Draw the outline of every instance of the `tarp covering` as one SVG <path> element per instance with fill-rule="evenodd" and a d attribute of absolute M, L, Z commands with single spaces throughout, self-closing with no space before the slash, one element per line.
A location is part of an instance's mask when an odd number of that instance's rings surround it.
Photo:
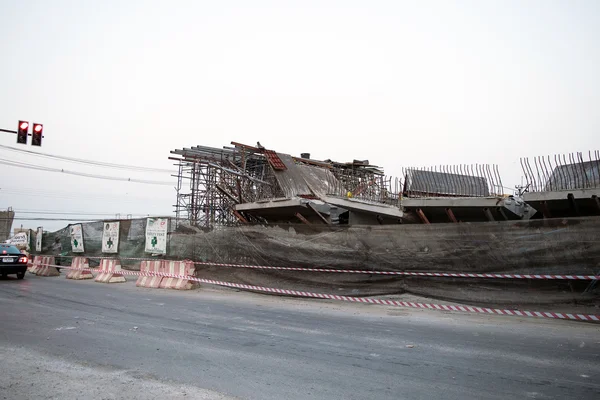
<path fill-rule="evenodd" d="M 287 169 L 279 170 L 273 172 L 286 198 L 292 198 L 306 196 L 315 196 L 319 198 L 328 194 L 334 193 L 335 189 L 331 185 L 338 181 L 331 171 L 325 168 L 318 167 L 304 164 L 297 164 L 289 154 L 277 153 L 277 154 Z"/>
<path fill-rule="evenodd" d="M 290 155 L 279 153 L 277 154 L 285 166 L 286 170 L 277 170 L 273 172 L 286 198 L 292 198 L 300 196 L 309 196 L 313 194 L 310 188 L 304 179 L 302 171 L 292 158 Z"/>
<path fill-rule="evenodd" d="M 337 226 L 313 225 L 255 226 L 229 227 L 206 231 L 190 228 L 170 232 L 167 247 L 167 258 L 272 266 L 354 269 L 366 270 L 542 274 L 596 274 L 600 272 L 600 217 L 567 219 L 424 225 Z M 591 302 L 598 304 L 598 296 L 588 293 L 585 298 L 581 293 L 590 281 L 568 283 L 564 281 L 527 281 L 432 278 L 414 278 L 361 274 L 344 274 L 259 270 L 225 267 L 198 267 L 202 277 L 259 285 L 336 294 L 360 295 L 388 295 L 408 292 L 431 297 L 483 305 Z M 121 220 L 119 257 L 149 257 L 144 251 L 146 219 Z M 83 223 L 86 255 L 101 255 L 103 222 Z M 70 254 L 68 228 L 44 236 L 44 252 Z M 139 262 L 123 260 L 123 266 L 139 266 Z M 62 247 L 52 248 L 57 237 Z"/>
<path fill-rule="evenodd" d="M 336 193 L 337 189 L 340 185 L 337 179 L 329 169 L 308 165 L 298 165 L 304 180 L 310 189 L 317 197 L 322 198 L 329 194 Z M 337 184 L 337 187 L 332 185 Z"/>

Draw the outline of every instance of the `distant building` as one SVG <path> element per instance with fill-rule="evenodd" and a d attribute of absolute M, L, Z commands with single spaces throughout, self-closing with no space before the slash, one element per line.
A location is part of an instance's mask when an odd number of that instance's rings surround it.
<path fill-rule="evenodd" d="M 10 237 L 11 230 L 14 217 L 14 212 L 10 206 L 7 211 L 0 211 L 0 242 L 3 242 Z"/>

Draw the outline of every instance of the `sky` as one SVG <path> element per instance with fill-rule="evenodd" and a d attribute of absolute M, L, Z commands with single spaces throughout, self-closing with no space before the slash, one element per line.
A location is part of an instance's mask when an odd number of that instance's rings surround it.
<path fill-rule="evenodd" d="M 600 149 L 600 1 L 428 1 L 180 1 L 0 0 L 0 128 L 16 130 L 18 119 L 45 124 L 42 148 L 16 144 L 16 135 L 0 132 L 0 145 L 89 160 L 173 170 L 169 150 L 196 145 L 221 147 L 233 141 L 254 144 L 297 156 L 308 151 L 313 159 L 364 160 L 383 167 L 389 176 L 401 176 L 403 167 L 483 163 L 498 164 L 507 193 L 522 181 L 519 158 Z M 167 172 L 138 172 L 69 163 L 0 148 L 0 159 L 107 176 L 167 182 L 159 185 L 103 180 L 1 165 L 0 208 L 15 208 L 18 218 L 71 218 L 73 213 L 120 215 L 171 215 L 175 201 L 175 179 Z M 52 230 L 65 226 L 69 221 L 19 220 L 13 225 Z"/>

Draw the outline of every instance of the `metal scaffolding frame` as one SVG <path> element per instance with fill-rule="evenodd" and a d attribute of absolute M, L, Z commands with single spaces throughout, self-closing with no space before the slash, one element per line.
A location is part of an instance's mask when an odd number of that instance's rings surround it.
<path fill-rule="evenodd" d="M 244 148 L 226 148 L 220 149 L 201 146 L 170 151 L 178 157 L 170 157 L 178 168 L 177 179 L 175 213 L 177 223 L 184 221 L 190 225 L 202 228 L 209 228 L 219 225 L 233 225 L 239 223 L 256 222 L 252 216 L 244 215 L 235 210 L 235 204 L 251 202 L 279 195 L 275 178 L 266 158 L 260 154 Z"/>
<path fill-rule="evenodd" d="M 335 192 L 330 194 L 338 196 L 348 197 L 385 204 L 399 206 L 401 197 L 399 194 L 401 189 L 401 183 L 400 179 L 385 175 L 379 166 L 370 165 L 365 161 L 361 162 L 355 161 L 351 163 L 332 163 L 332 173 L 336 180 L 329 184 L 335 188 Z"/>
<path fill-rule="evenodd" d="M 232 142 L 233 147 L 216 148 L 200 146 L 175 150 L 170 152 L 177 168 L 176 201 L 175 207 L 176 225 L 182 222 L 200 228 L 210 228 L 220 225 L 233 225 L 243 223 L 267 222 L 251 215 L 239 212 L 234 208 L 237 204 L 286 198 L 276 174 L 286 174 L 286 168 L 276 152 L 261 147 L 255 147 Z M 326 195 L 341 196 L 348 196 L 381 203 L 399 205 L 401 184 L 400 180 L 385 176 L 380 168 L 365 161 L 355 161 L 348 163 L 339 163 L 329 160 L 321 161 L 295 157 L 291 157 L 292 162 L 330 170 L 328 186 L 332 192 Z M 315 192 L 315 196 L 298 196 L 316 199 L 320 197 Z"/>

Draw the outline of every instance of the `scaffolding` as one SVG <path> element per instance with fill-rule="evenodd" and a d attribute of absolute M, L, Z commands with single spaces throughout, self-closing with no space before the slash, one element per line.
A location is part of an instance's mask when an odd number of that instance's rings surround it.
<path fill-rule="evenodd" d="M 243 215 L 235 210 L 235 204 L 258 201 L 262 199 L 275 197 L 279 195 L 275 178 L 266 158 L 262 154 L 256 153 L 244 147 L 226 148 L 221 149 L 201 146 L 170 151 L 175 157 L 168 157 L 175 162 L 178 169 L 177 176 L 175 214 L 177 222 L 185 222 L 190 225 L 202 228 L 209 228 L 219 225 L 229 225 L 259 221 L 252 221 L 253 217 Z"/>
<path fill-rule="evenodd" d="M 333 175 L 337 181 L 337 189 L 334 195 L 354 198 L 367 201 L 399 206 L 400 202 L 400 198 L 399 194 L 401 187 L 401 183 L 399 179 L 390 176 L 386 176 L 381 168 L 375 165 L 371 165 L 367 160 L 363 161 L 354 160 L 353 162 L 343 163 L 331 162 Z"/>
<path fill-rule="evenodd" d="M 258 145 L 256 147 L 232 142 L 233 147 L 216 148 L 199 146 L 171 151 L 170 159 L 174 161 L 178 171 L 177 176 L 175 213 L 177 224 L 182 223 L 200 228 L 211 228 L 222 225 L 234 225 L 242 223 L 262 223 L 267 222 L 254 216 L 238 212 L 235 207 L 238 204 L 287 198 L 281 185 L 285 180 L 303 179 L 290 174 L 285 164 L 279 156 L 283 155 Z M 366 161 L 355 161 L 348 163 L 340 163 L 329 160 L 319 161 L 306 158 L 291 157 L 284 155 L 294 164 L 301 164 L 329 170 L 327 186 L 330 193 L 320 193 L 335 196 L 350 196 L 366 200 L 389 204 L 399 204 L 400 180 L 386 177 L 379 167 L 371 165 Z M 320 194 L 297 196 L 317 200 Z"/>

